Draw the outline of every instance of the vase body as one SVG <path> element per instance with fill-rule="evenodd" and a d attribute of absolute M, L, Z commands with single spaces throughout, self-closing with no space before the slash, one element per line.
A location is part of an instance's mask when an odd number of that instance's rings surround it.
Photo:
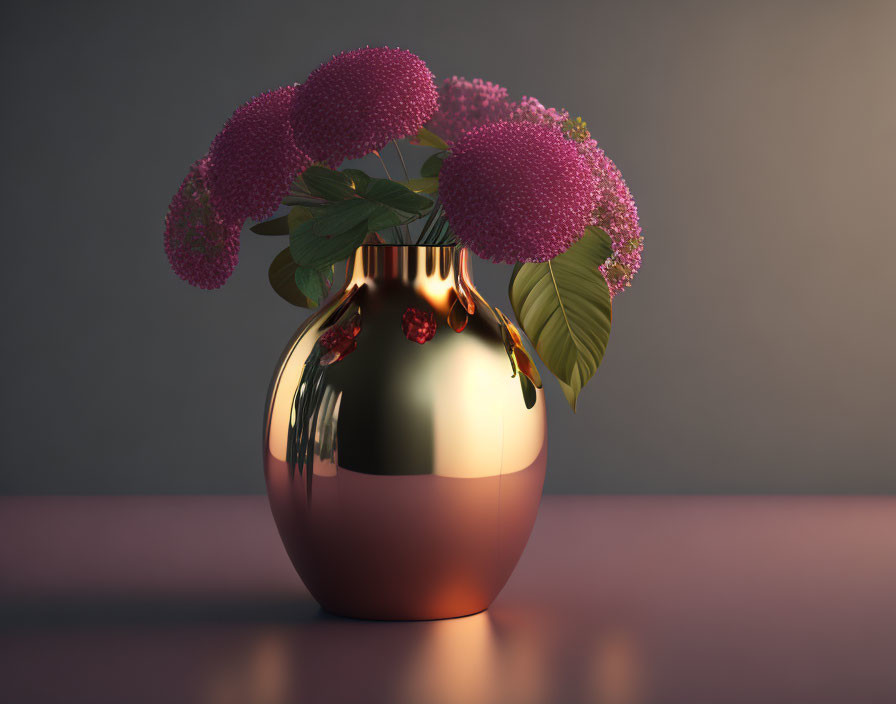
<path fill-rule="evenodd" d="M 326 611 L 359 618 L 412 620 L 456 617 L 485 610 L 505 584 L 527 543 L 541 497 L 546 463 L 546 414 L 540 383 L 511 323 L 476 292 L 469 277 L 467 253 L 451 247 L 364 245 L 350 258 L 345 287 L 294 334 L 280 360 L 267 395 L 264 434 L 264 465 L 270 505 L 285 548 L 305 585 Z"/>

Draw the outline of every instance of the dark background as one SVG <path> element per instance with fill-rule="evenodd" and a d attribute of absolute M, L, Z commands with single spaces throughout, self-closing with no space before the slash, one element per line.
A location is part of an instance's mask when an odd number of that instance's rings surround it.
<path fill-rule="evenodd" d="M 644 266 L 633 287 L 617 299 L 611 343 L 602 367 L 573 416 L 556 386 L 549 384 L 549 492 L 896 492 L 894 282 L 896 90 L 896 2 L 830 2 L 322 2 L 314 3 L 223 0 L 212 3 L 4 3 L 2 13 L 2 271 L 2 493 L 263 492 L 260 452 L 261 414 L 268 381 L 281 349 L 304 315 L 278 299 L 266 284 L 266 268 L 281 243 L 244 235 L 240 265 L 228 285 L 213 294 L 190 288 L 169 271 L 161 243 L 165 209 L 191 161 L 201 156 L 231 110 L 257 92 L 300 80 L 334 52 L 370 45 L 400 45 L 422 55 L 439 79 L 452 74 L 486 78 L 584 117 L 637 196 L 646 242 Z M 476 262 L 477 281 L 486 296 L 504 307 L 508 269 Z"/>

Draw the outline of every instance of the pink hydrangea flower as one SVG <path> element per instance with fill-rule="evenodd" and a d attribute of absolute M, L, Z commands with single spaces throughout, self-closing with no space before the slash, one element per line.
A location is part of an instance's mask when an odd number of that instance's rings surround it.
<path fill-rule="evenodd" d="M 597 194 L 596 204 L 591 223 L 605 230 L 610 237 L 612 244 L 612 254 L 601 267 L 612 297 L 630 286 L 633 277 L 640 267 L 643 248 L 643 240 L 635 201 L 618 168 L 592 138 L 583 120 L 571 120 L 566 111 L 546 107 L 534 98 L 526 97 L 514 108 L 512 119 L 557 127 L 573 142 L 589 164 Z"/>
<path fill-rule="evenodd" d="M 289 120 L 289 112 L 296 89 L 296 86 L 286 86 L 258 96 L 236 110 L 212 143 L 209 152 L 208 182 L 216 209 L 228 220 L 265 219 L 273 213 L 289 190 L 289 186 L 310 162 L 309 158 L 297 148 Z"/>
<path fill-rule="evenodd" d="M 570 118 L 568 112 L 545 107 L 541 102 L 532 97 L 524 96 L 519 103 L 513 105 L 511 119 L 517 121 L 527 121 L 542 124 L 551 124 L 560 127 Z"/>
<path fill-rule="evenodd" d="M 192 285 L 205 289 L 214 289 L 222 286 L 237 265 L 240 242 L 239 238 L 242 221 L 226 221 L 213 208 L 206 181 L 208 166 L 208 156 L 192 164 L 189 172 L 171 202 L 165 223 L 164 245 L 171 267 L 179 277 Z"/>
<path fill-rule="evenodd" d="M 439 110 L 426 127 L 450 144 L 458 140 L 464 133 L 484 124 L 510 119 L 514 104 L 509 100 L 507 90 L 499 85 L 479 79 L 469 81 L 462 77 L 453 76 L 444 80 L 439 90 Z"/>
<path fill-rule="evenodd" d="M 314 71 L 295 94 L 291 117 L 296 143 L 315 161 L 324 162 L 336 167 L 344 160 L 358 158 L 381 149 L 392 140 L 414 135 L 430 119 L 437 109 L 438 97 L 432 74 L 421 59 L 409 51 L 389 47 L 373 48 L 368 47 L 337 55 Z"/>
<path fill-rule="evenodd" d="M 613 297 L 630 285 L 634 275 L 640 268 L 644 242 L 635 201 L 619 170 L 611 159 L 594 142 L 593 151 L 592 168 L 598 193 L 595 214 L 595 223 L 609 234 L 612 242 L 612 256 L 600 267 Z"/>
<path fill-rule="evenodd" d="M 440 194 L 445 212 L 457 239 L 481 257 L 497 262 L 544 262 L 564 251 L 579 238 L 591 221 L 596 195 L 595 186 L 588 163 L 576 146 L 556 127 L 528 122 L 497 122 L 475 128 L 460 139 L 445 160 L 440 173 Z"/>

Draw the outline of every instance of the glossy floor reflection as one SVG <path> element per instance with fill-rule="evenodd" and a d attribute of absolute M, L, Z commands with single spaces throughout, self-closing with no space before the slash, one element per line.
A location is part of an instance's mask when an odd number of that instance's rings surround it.
<path fill-rule="evenodd" d="M 891 703 L 896 700 L 896 499 L 546 498 L 530 547 L 510 583 L 490 611 L 457 620 L 410 623 L 364 622 L 323 614 L 297 583 L 272 531 L 262 498 L 174 499 L 0 500 L 0 619 L 0 700 L 12 702 L 196 702 L 202 704 L 274 704 L 285 702 L 424 704 L 524 704 L 593 702 L 601 704 Z"/>
<path fill-rule="evenodd" d="M 131 614 L 91 612 L 90 622 L 61 609 L 26 623 L 21 616 L 9 618 L 2 642 L 3 691 L 10 702 L 197 702 L 211 704 L 236 704 L 290 702 L 375 702 L 447 704 L 525 703 L 585 701 L 630 704 L 644 701 L 642 656 L 636 638 L 622 629 L 584 628 L 572 639 L 568 630 L 515 614 L 483 613 L 460 619 L 414 623 L 382 623 L 351 621 L 289 606 L 279 616 L 269 607 L 255 618 L 244 609 L 235 619 L 225 603 L 217 616 L 207 608 L 194 614 L 184 605 L 172 611 L 135 605 Z"/>

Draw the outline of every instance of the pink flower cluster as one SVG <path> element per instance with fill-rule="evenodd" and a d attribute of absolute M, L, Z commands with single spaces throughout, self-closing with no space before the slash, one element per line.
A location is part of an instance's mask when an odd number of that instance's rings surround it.
<path fill-rule="evenodd" d="M 368 47 L 337 55 L 314 71 L 296 92 L 291 113 L 291 120 L 297 145 L 315 161 L 328 163 L 335 168 L 344 160 L 358 158 L 381 149 L 392 140 L 414 135 L 434 114 L 438 105 L 438 96 L 432 73 L 420 58 L 408 51 L 395 48 L 372 48 Z"/>
<path fill-rule="evenodd" d="M 175 197 L 166 223 L 165 242 L 174 269 L 187 281 L 210 289 L 221 285 L 233 269 L 239 244 L 238 231 L 246 217 L 258 220 L 271 216 L 289 191 L 289 187 L 313 160 L 336 166 L 345 159 L 360 157 L 384 147 L 391 140 L 414 135 L 437 110 L 438 96 L 432 74 L 421 59 L 408 51 L 386 48 L 367 48 L 341 54 L 314 71 L 303 86 L 288 86 L 260 95 L 236 110 L 212 143 L 207 157 L 195 165 Z"/>
<path fill-rule="evenodd" d="M 546 107 L 534 97 L 524 97 L 517 104 L 507 101 L 507 91 L 495 84 L 454 77 L 446 80 L 441 90 L 442 96 L 457 96 L 441 102 L 440 111 L 430 124 L 432 130 L 446 139 L 457 140 L 469 129 L 492 121 L 488 114 L 498 115 L 498 120 L 507 119 L 513 122 L 537 124 L 550 127 L 561 133 L 567 141 L 573 144 L 588 164 L 594 191 L 593 213 L 589 223 L 605 229 L 612 241 L 612 254 L 601 267 L 613 297 L 629 285 L 634 275 L 640 269 L 643 240 L 635 201 L 618 168 L 593 139 L 581 120 L 571 120 L 567 111 Z M 509 244 L 503 247 L 493 240 L 494 235 L 469 230 L 465 233 L 472 250 L 483 256 L 472 243 L 478 239 L 489 241 L 476 243 L 480 249 L 503 257 L 516 247 Z M 496 190 L 493 194 L 492 208 L 500 201 L 505 208 L 504 196 Z M 516 228 L 507 228 L 505 238 L 515 237 Z M 581 235 L 581 231 L 559 251 L 564 251 Z M 557 245 L 553 239 L 544 251 L 554 251 Z M 456 212 L 451 222 L 460 239 L 454 220 L 461 216 Z M 482 110 L 484 104 L 491 105 L 490 111 Z M 470 208 L 474 210 L 481 206 L 471 203 Z M 507 109 L 510 117 L 501 117 Z M 439 192 L 444 191 L 444 179 Z"/>
<path fill-rule="evenodd" d="M 476 79 L 469 81 L 462 77 L 454 76 L 444 80 L 439 89 L 439 110 L 426 127 L 444 139 L 449 145 L 458 140 L 464 133 L 484 124 L 510 119 L 513 107 L 506 89 L 496 84 Z"/>
<path fill-rule="evenodd" d="M 594 143 L 592 167 L 598 192 L 595 223 L 609 234 L 612 242 L 612 255 L 601 267 L 601 271 L 608 283 L 611 295 L 614 296 L 631 285 L 632 277 L 640 269 L 643 246 L 643 239 L 636 205 L 633 197 L 619 170 L 611 159 Z"/>
<path fill-rule="evenodd" d="M 518 121 L 527 121 L 542 124 L 548 124 L 560 127 L 569 119 L 569 114 L 564 110 L 559 111 L 553 108 L 547 108 L 539 101 L 532 97 L 524 96 L 519 103 L 514 104 L 512 108 L 512 119 Z"/>
<path fill-rule="evenodd" d="M 296 90 L 296 86 L 286 86 L 258 96 L 236 110 L 212 143 L 209 152 L 208 181 L 215 207 L 225 218 L 242 221 L 248 218 L 260 220 L 270 216 L 288 193 L 290 184 L 310 163 L 309 157 L 297 147 L 288 118 Z"/>
<path fill-rule="evenodd" d="M 608 284 L 611 296 L 614 296 L 630 285 L 633 277 L 640 267 L 643 242 L 636 204 L 619 170 L 591 136 L 583 122 L 570 120 L 568 113 L 545 107 L 533 98 L 524 98 L 514 112 L 514 118 L 554 126 L 562 130 L 568 139 L 572 140 L 589 164 L 594 179 L 597 195 L 592 223 L 605 230 L 612 240 L 612 255 L 600 268 Z"/>
<path fill-rule="evenodd" d="M 502 121 L 475 128 L 460 139 L 445 160 L 440 173 L 440 194 L 445 212 L 457 239 L 480 256 L 496 262 L 544 262 L 564 251 L 579 238 L 590 221 L 596 195 L 594 183 L 588 164 L 574 144 L 553 127 L 527 122 Z"/>
<path fill-rule="evenodd" d="M 242 221 L 225 221 L 213 208 L 207 182 L 209 159 L 205 157 L 193 164 L 171 202 L 165 223 L 164 244 L 171 267 L 179 277 L 192 285 L 205 289 L 214 289 L 222 286 L 237 265 L 240 242 L 239 238 Z"/>

